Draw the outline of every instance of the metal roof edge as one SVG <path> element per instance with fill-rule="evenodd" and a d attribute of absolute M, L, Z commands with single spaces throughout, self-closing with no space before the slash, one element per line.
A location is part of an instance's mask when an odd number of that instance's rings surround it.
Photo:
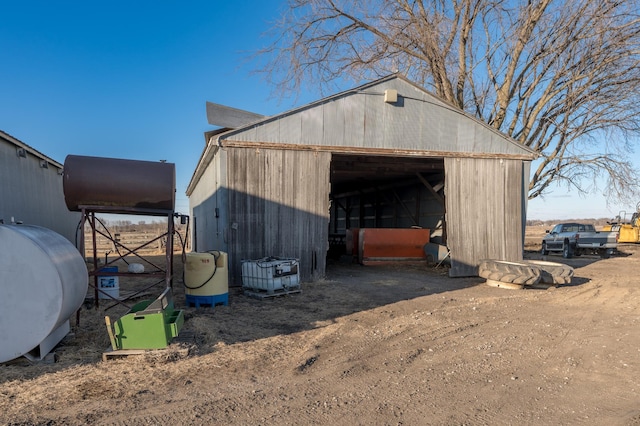
<path fill-rule="evenodd" d="M 234 128 L 243 126 L 264 119 L 265 115 L 228 106 L 208 101 L 206 101 L 207 120 L 209 124 L 224 127 Z"/>
<path fill-rule="evenodd" d="M 27 144 L 12 136 L 4 131 L 0 130 L 0 138 L 1 138 L 11 143 L 20 148 L 24 149 L 42 160 L 44 160 L 62 170 L 63 166 L 64 165 L 49 157 Z"/>
<path fill-rule="evenodd" d="M 188 197 L 193 191 L 193 190 L 199 181 L 205 169 L 209 164 L 210 160 L 217 151 L 218 145 L 216 140 L 215 146 L 212 153 L 208 153 L 211 151 L 212 140 L 217 136 L 225 133 L 231 130 L 230 128 L 220 128 L 204 132 L 205 146 L 190 180 L 185 193 Z"/>
<path fill-rule="evenodd" d="M 208 135 L 209 139 L 201 155 L 197 165 L 186 189 L 185 194 L 188 198 L 193 192 L 193 191 L 199 182 L 206 168 L 210 163 L 215 154 L 219 149 L 218 143 L 213 143 L 213 141 L 216 136 L 215 135 Z"/>

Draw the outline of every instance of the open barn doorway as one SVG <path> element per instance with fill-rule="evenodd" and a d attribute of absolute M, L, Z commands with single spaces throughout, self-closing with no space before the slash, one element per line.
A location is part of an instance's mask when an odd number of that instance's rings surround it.
<path fill-rule="evenodd" d="M 397 157 L 378 155 L 359 155 L 333 154 L 331 159 L 330 178 L 331 187 L 330 198 L 329 242 L 329 259 L 334 260 L 353 255 L 350 230 L 368 228 L 415 229 L 430 229 L 430 242 L 446 245 L 446 232 L 444 190 L 445 174 L 443 158 L 433 158 Z"/>

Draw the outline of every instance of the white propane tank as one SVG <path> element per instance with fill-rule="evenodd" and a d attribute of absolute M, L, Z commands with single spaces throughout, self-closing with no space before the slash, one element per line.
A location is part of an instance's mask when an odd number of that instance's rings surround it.
<path fill-rule="evenodd" d="M 82 304 L 88 290 L 88 272 L 83 258 L 76 248 L 64 237 L 49 229 L 31 225 L 0 225 L 0 343 L 0 362 L 5 362 L 24 355 L 31 359 L 42 359 L 70 331 L 69 319 Z"/>

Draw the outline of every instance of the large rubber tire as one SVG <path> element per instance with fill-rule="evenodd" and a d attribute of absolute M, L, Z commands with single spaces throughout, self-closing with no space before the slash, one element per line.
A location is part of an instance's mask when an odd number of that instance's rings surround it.
<path fill-rule="evenodd" d="M 542 244 L 541 254 L 544 256 L 548 255 L 549 253 L 546 246 L 546 242 L 543 241 Z"/>
<path fill-rule="evenodd" d="M 543 261 L 529 260 L 525 262 L 540 269 L 540 283 L 547 284 L 555 284 L 559 285 L 566 284 L 570 284 L 575 271 L 571 266 L 560 263 Z"/>
<path fill-rule="evenodd" d="M 540 269 L 522 262 L 513 262 L 487 259 L 480 262 L 478 269 L 479 276 L 488 280 L 501 282 L 525 285 L 532 285 L 540 282 Z"/>
<path fill-rule="evenodd" d="M 563 253 L 562 251 L 563 258 L 564 258 L 568 259 L 573 257 L 574 252 L 573 248 L 570 243 L 569 244 L 566 240 L 563 244 Z"/>

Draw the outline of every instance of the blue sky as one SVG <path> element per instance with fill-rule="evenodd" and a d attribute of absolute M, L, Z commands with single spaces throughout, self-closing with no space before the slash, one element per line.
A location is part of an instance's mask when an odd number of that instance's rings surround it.
<path fill-rule="evenodd" d="M 0 128 L 62 164 L 68 154 L 155 161 L 163 159 L 177 164 L 177 211 L 188 213 L 188 202 L 185 191 L 204 146 L 204 132 L 214 127 L 207 124 L 205 102 L 210 101 L 269 115 L 292 108 L 294 101 L 274 99 L 261 76 L 252 74 L 257 63 L 248 61 L 250 53 L 268 43 L 262 35 L 279 15 L 280 1 L 264 0 L 246 3 L 223 1 L 31 1 L 0 2 L 0 49 L 3 65 L 0 69 Z M 309 94 L 294 102 L 309 102 L 318 96 Z"/>
<path fill-rule="evenodd" d="M 252 52 L 270 43 L 263 35 L 278 17 L 285 1 L 265 0 L 249 2 L 213 1 L 37 1 L 24 0 L 0 2 L 0 51 L 3 65 L 0 69 L 0 130 L 8 133 L 62 164 L 68 154 L 155 161 L 164 160 L 177 164 L 177 212 L 188 213 L 188 201 L 185 191 L 204 146 L 204 132 L 213 128 L 207 123 L 205 102 L 210 101 L 267 115 L 275 114 L 320 98 L 319 90 L 306 90 L 293 99 L 279 99 L 260 75 L 252 73 L 259 65 L 249 57 Z M 613 216 L 625 206 L 607 206 L 604 198 L 596 195 L 584 198 L 557 188 L 543 200 L 535 200 L 529 204 L 529 218 L 584 218 Z"/>
<path fill-rule="evenodd" d="M 612 218 L 617 215 L 620 211 L 626 211 L 628 219 L 635 210 L 635 206 L 615 204 L 608 205 L 606 197 L 602 193 L 602 191 L 586 195 L 579 195 L 575 191 L 568 192 L 564 187 L 559 187 L 543 197 L 539 197 L 528 202 L 528 208 L 527 217 L 530 219 L 549 220 L 554 219 L 560 220 L 573 219 L 589 219 Z"/>

